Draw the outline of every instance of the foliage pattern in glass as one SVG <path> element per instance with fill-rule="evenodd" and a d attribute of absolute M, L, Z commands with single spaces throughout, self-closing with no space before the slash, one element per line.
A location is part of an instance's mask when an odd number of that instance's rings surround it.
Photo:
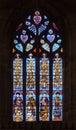
<path fill-rule="evenodd" d="M 39 11 L 35 11 L 35 14 L 33 15 L 29 15 L 23 23 L 20 23 L 16 30 L 16 36 L 13 42 L 15 48 L 21 52 L 23 53 L 24 52 L 28 52 L 34 48 L 34 44 L 36 44 L 36 37 L 40 37 L 41 40 L 39 42 L 40 46 L 45 50 L 47 51 L 45 52 L 50 52 L 50 46 L 51 44 L 52 52 L 54 52 L 60 48 L 61 46 L 62 41 L 61 36 L 59 32 L 59 29 L 57 25 L 53 22 L 49 21 L 46 15 L 42 15 L 42 17 Z M 44 42 L 43 44 L 41 41 L 42 39 Z M 45 34 L 46 32 L 46 36 Z"/>

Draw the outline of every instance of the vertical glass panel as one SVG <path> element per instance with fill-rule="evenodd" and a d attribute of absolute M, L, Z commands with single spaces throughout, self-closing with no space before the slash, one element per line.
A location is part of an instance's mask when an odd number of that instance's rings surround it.
<path fill-rule="evenodd" d="M 54 59 L 53 60 L 53 84 L 52 99 L 52 121 L 62 121 L 62 117 L 63 119 L 62 114 L 62 108 L 63 110 L 62 105 L 62 100 L 63 96 L 62 91 L 62 58 L 59 57 L 59 54 L 56 54 Z"/>
<path fill-rule="evenodd" d="M 26 90 L 26 121 L 36 121 L 36 91 L 32 91 L 28 90 L 27 92 Z"/>
<path fill-rule="evenodd" d="M 29 54 L 29 58 L 26 58 L 26 121 L 36 121 L 36 62 L 35 57 L 34 59 L 32 54 Z"/>
<path fill-rule="evenodd" d="M 49 60 L 50 59 L 46 58 L 46 54 L 43 54 L 43 58 L 40 59 L 40 75 L 39 90 L 39 120 L 42 121 L 49 121 Z"/>
<path fill-rule="evenodd" d="M 24 121 L 23 120 L 23 71 L 22 66 L 23 68 L 23 62 L 21 58 L 20 59 L 18 54 L 17 53 L 16 58 L 13 59 L 13 121 L 18 122 Z"/>

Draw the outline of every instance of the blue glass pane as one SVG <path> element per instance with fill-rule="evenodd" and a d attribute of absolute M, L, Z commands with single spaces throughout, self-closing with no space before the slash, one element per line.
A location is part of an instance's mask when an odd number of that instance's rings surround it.
<path fill-rule="evenodd" d="M 33 55 L 31 54 L 29 54 L 29 58 L 26 58 L 26 121 L 36 121 L 36 62 L 35 58 L 32 58 Z"/>
<path fill-rule="evenodd" d="M 42 38 L 45 38 L 45 35 L 43 35 Z"/>
<path fill-rule="evenodd" d="M 50 43 L 54 41 L 55 37 L 55 35 L 49 35 L 48 33 L 47 38 L 47 39 Z"/>
<path fill-rule="evenodd" d="M 47 26 L 42 24 L 38 29 L 38 35 L 39 35 L 45 30 L 46 30 L 47 27 L 45 27 Z"/>
<path fill-rule="evenodd" d="M 51 30 L 50 28 L 48 32 L 50 33 L 48 34 L 50 34 L 54 33 L 53 32 L 52 28 Z"/>
<path fill-rule="evenodd" d="M 31 16 L 27 16 L 29 17 L 26 19 L 31 20 Z"/>
<path fill-rule="evenodd" d="M 49 24 L 49 21 L 45 21 L 44 24 L 47 25 Z"/>
<path fill-rule="evenodd" d="M 60 39 L 56 41 L 58 42 L 56 43 L 60 43 L 59 44 L 63 41 Z"/>
<path fill-rule="evenodd" d="M 17 49 L 22 52 L 23 52 L 23 47 L 21 43 L 20 43 L 16 45 L 15 44 L 16 49 Z"/>
<path fill-rule="evenodd" d="M 57 35 L 57 39 L 58 38 L 61 36 Z"/>
<path fill-rule="evenodd" d="M 37 33 L 37 31 L 35 25 L 32 24 L 32 25 L 27 28 L 36 35 Z"/>
<path fill-rule="evenodd" d="M 44 19 L 47 19 L 47 17 L 48 16 L 44 15 Z"/>
<path fill-rule="evenodd" d="M 54 43 L 52 47 L 52 52 L 53 52 L 59 49 L 60 45 L 56 43 Z"/>
<path fill-rule="evenodd" d="M 31 23 L 28 21 L 26 21 L 25 24 L 27 26 L 29 26 Z"/>

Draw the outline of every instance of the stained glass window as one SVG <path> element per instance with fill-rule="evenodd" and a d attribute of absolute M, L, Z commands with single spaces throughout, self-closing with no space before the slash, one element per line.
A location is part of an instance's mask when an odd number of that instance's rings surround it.
<path fill-rule="evenodd" d="M 12 71 L 13 95 L 13 105 L 12 109 L 13 113 L 12 115 L 14 123 L 15 122 L 20 122 L 27 121 L 25 122 L 42 121 L 62 121 L 63 119 L 63 45 L 63 41 L 61 32 L 61 28 L 52 20 L 54 19 L 49 19 L 46 15 L 41 12 L 37 11 L 28 14 L 22 22 L 17 26 L 15 34 L 13 39 L 12 58 L 13 67 Z"/>

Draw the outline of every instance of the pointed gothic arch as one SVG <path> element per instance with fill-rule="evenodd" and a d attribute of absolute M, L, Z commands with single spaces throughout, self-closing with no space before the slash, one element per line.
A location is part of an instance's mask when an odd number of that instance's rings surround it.
<path fill-rule="evenodd" d="M 15 122 L 30 121 L 62 121 L 63 119 L 63 36 L 60 30 L 61 30 L 59 25 L 55 22 L 47 17 L 47 15 L 39 11 L 35 11 L 28 15 L 18 26 L 14 35 L 12 52 L 12 60 L 13 64 L 12 73 L 13 74 L 12 78 L 13 98 L 13 116 L 12 120 Z"/>

